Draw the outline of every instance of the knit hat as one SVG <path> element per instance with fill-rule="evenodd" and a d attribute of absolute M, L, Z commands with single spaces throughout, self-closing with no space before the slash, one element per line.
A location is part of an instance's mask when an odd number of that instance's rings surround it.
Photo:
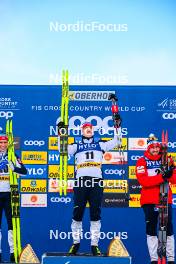
<path fill-rule="evenodd" d="M 148 150 L 152 147 L 156 146 L 161 148 L 161 145 L 159 141 L 158 142 L 158 138 L 156 138 L 156 136 L 152 133 L 151 133 L 148 138 L 147 141 L 147 148 Z"/>
<path fill-rule="evenodd" d="M 82 124 L 81 128 L 84 129 L 86 127 L 93 127 L 93 126 L 90 122 L 86 122 Z"/>
<path fill-rule="evenodd" d="M 2 140 L 6 140 L 7 142 L 8 138 L 6 134 L 0 134 L 0 142 Z"/>

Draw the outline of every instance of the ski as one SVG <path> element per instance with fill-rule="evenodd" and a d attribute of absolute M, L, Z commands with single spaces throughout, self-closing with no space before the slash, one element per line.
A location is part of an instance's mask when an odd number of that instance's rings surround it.
<path fill-rule="evenodd" d="M 64 124 L 64 129 L 63 134 L 61 130 L 60 139 L 60 170 L 59 189 L 60 195 L 64 194 L 65 196 L 67 193 L 67 182 L 68 162 L 68 150 L 67 152 L 68 144 L 68 114 L 69 94 L 69 77 L 68 70 L 64 71 L 63 69 L 62 76 L 62 89 L 61 108 L 61 117 L 60 122 L 61 120 Z"/>
<path fill-rule="evenodd" d="M 166 252 L 167 236 L 167 232 L 168 212 L 168 196 L 169 184 L 167 180 L 165 181 L 160 186 L 160 203 L 157 207 L 159 210 L 159 222 L 158 241 L 158 251 L 157 249 L 158 255 L 158 264 L 166 264 Z M 167 169 L 169 165 L 168 150 L 168 132 L 163 130 L 162 132 L 161 153 L 161 171 L 163 172 Z"/>
<path fill-rule="evenodd" d="M 21 241 L 20 222 L 20 199 L 18 188 L 17 174 L 9 167 L 10 183 L 11 193 L 11 197 L 12 217 L 13 233 L 14 247 L 14 251 L 15 261 L 17 264 L 21 253 Z M 14 148 L 13 128 L 12 127 L 12 120 L 7 120 L 6 127 L 6 133 L 8 137 L 8 162 L 13 162 L 15 165 L 16 160 Z"/>
<path fill-rule="evenodd" d="M 118 146 L 118 150 L 120 154 L 120 160 L 123 165 L 124 161 L 124 153 L 122 143 L 122 137 L 120 125 L 118 125 L 115 121 L 116 116 L 120 115 L 119 114 L 119 109 L 117 103 L 118 99 L 115 94 L 110 94 L 108 99 L 112 101 L 112 105 L 111 109 L 114 123 L 114 128 L 115 126 L 116 133 L 118 136 L 118 140 L 121 144 Z M 119 132 L 118 130 L 120 130 L 120 134 Z"/>
<path fill-rule="evenodd" d="M 125 160 L 124 149 L 125 148 L 122 144 L 122 139 L 121 124 L 119 124 L 115 121 L 118 116 L 119 118 L 119 112 L 118 103 L 117 105 L 118 100 L 117 96 L 114 94 L 110 94 L 108 100 L 111 100 L 112 102 L 112 108 L 111 106 L 112 115 L 117 136 L 118 136 L 118 142 L 120 142 L 120 145 L 118 145 L 118 150 L 120 158 L 120 162 L 123 166 L 125 164 Z M 123 186 L 122 186 L 125 190 L 125 200 L 128 201 L 129 201 L 129 195 L 127 198 L 127 180 L 124 179 L 124 173 L 123 175 Z"/>

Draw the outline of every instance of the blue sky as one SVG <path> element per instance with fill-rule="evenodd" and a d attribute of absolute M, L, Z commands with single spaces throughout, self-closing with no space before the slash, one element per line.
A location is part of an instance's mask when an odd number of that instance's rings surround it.
<path fill-rule="evenodd" d="M 176 85 L 176 35 L 175 31 L 176 25 L 176 0 L 76 0 L 32 0 L 28 1 L 20 0 L 0 0 L 0 84 L 56 84 L 63 68 L 68 68 L 71 75 L 71 83 L 78 82 L 88 84 L 144 84 L 165 84 Z M 55 31 L 50 29 L 51 23 L 66 24 L 64 25 L 79 23 L 85 24 L 94 22 L 106 24 L 115 24 L 126 25 L 126 31 L 111 32 L 105 31 L 84 32 L 64 31 Z M 74 79 L 77 75 L 78 79 Z"/>

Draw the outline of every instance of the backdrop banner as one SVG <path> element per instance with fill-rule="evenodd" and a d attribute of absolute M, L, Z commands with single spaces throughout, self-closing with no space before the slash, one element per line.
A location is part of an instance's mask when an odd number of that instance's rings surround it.
<path fill-rule="evenodd" d="M 162 129 L 169 131 L 169 151 L 176 162 L 176 105 L 175 86 L 123 86 L 119 87 L 113 86 L 70 86 L 69 121 L 69 143 L 78 142 L 81 138 L 80 124 L 86 121 L 92 122 L 95 127 L 95 135 L 96 139 L 110 140 L 113 136 L 113 126 L 111 110 L 111 103 L 108 99 L 109 93 L 116 93 L 119 100 L 119 111 L 123 121 L 122 125 L 123 143 L 125 158 L 125 165 L 120 164 L 118 151 L 115 149 L 109 152 L 105 153 L 102 166 L 105 183 L 109 182 L 109 185 L 105 184 L 102 206 L 102 225 L 100 241 L 100 246 L 102 253 L 106 251 L 111 240 L 118 235 L 128 250 L 135 264 L 142 264 L 144 259 L 149 259 L 146 242 L 144 216 L 140 204 L 140 191 L 141 187 L 136 180 L 135 171 L 135 165 L 138 158 L 142 156 L 146 147 L 146 139 L 150 133 L 154 133 L 161 140 Z M 60 115 L 61 93 L 61 86 L 44 86 L 0 85 L 0 127 L 5 130 L 5 125 L 8 118 L 12 118 L 16 152 L 19 154 L 28 171 L 27 176 L 20 177 L 19 184 L 21 195 L 21 219 L 22 247 L 30 242 L 39 259 L 44 252 L 54 251 L 67 252 L 72 242 L 71 231 L 71 224 L 73 205 L 73 192 L 72 187 L 74 176 L 74 157 L 68 157 L 68 171 L 69 187 L 67 196 L 60 196 L 58 190 L 59 166 L 59 153 L 57 149 L 57 135 L 56 120 Z M 90 252 L 89 213 L 89 207 L 84 214 L 82 239 L 80 251 L 85 252 Z M 6 222 L 3 217 L 2 227 L 4 260 L 7 258 L 8 248 Z M 176 208 L 176 186 L 172 185 L 173 194 L 173 208 Z M 123 185 L 125 180 L 127 184 L 127 193 L 130 197 L 131 201 L 126 201 Z M 176 225 L 176 219 L 174 213 L 174 229 Z M 116 180 L 116 187 L 111 187 Z"/>

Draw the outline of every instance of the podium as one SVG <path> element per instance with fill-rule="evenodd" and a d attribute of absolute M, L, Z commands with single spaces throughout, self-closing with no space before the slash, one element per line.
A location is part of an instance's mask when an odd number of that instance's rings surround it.
<path fill-rule="evenodd" d="M 42 264 L 131 264 L 131 257 L 110 257 L 104 254 L 105 255 L 99 256 L 94 256 L 90 254 L 82 253 L 83 254 L 78 254 L 75 256 L 71 256 L 66 253 L 50 252 L 52 253 L 46 253 L 42 255 Z"/>

